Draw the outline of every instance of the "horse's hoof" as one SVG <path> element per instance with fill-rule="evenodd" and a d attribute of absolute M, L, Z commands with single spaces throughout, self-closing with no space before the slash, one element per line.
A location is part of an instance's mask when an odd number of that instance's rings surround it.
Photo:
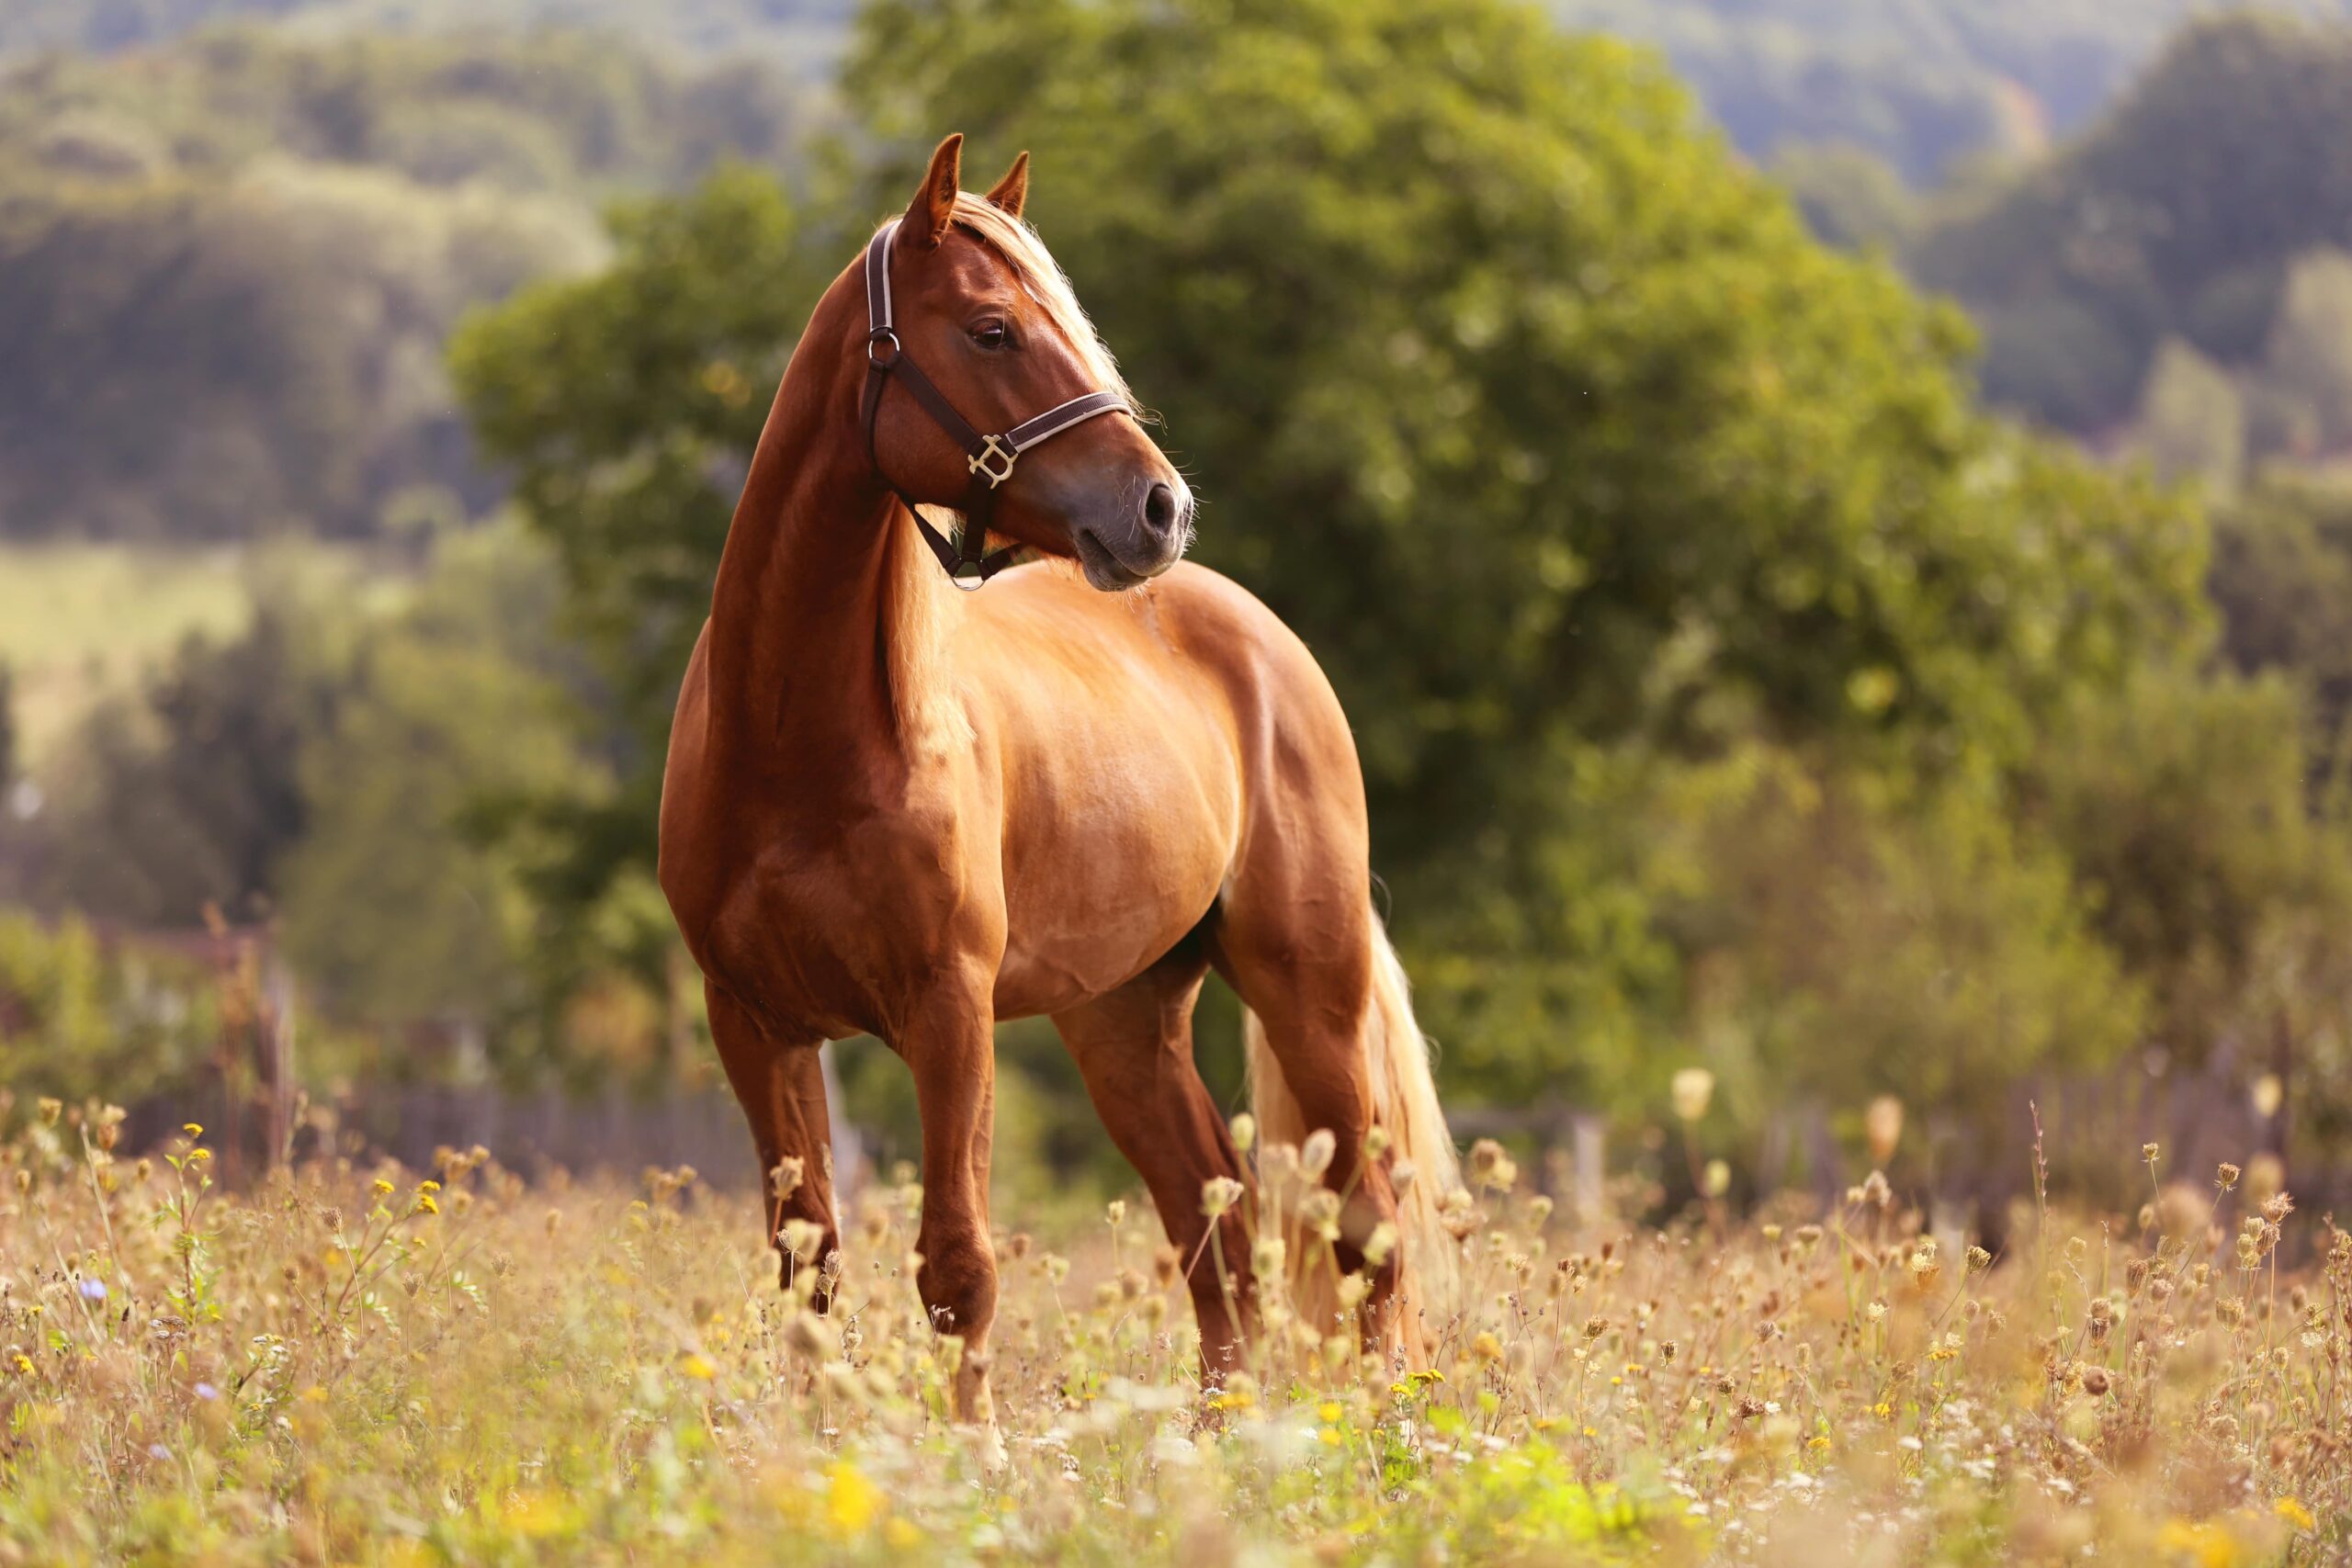
<path fill-rule="evenodd" d="M 1009 1455 L 997 1423 L 991 1418 L 982 1423 L 958 1425 L 957 1432 L 977 1461 L 987 1474 L 992 1477 L 1001 1474 L 1009 1464 Z"/>

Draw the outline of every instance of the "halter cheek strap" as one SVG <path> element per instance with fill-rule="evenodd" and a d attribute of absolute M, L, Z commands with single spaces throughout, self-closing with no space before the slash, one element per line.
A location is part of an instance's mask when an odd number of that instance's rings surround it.
<path fill-rule="evenodd" d="M 1073 398 L 998 435 L 979 433 L 906 355 L 895 331 L 888 268 L 899 222 L 895 220 L 875 234 L 863 257 L 870 324 L 865 344 L 868 369 L 862 399 L 861 420 L 869 457 L 881 471 L 875 447 L 876 420 L 883 392 L 895 378 L 967 454 L 970 483 L 962 508 L 964 519 L 953 546 L 924 518 L 911 497 L 891 485 L 914 516 L 924 540 L 949 576 L 960 588 L 976 589 L 1011 562 L 1012 547 L 987 552 L 988 518 L 997 489 L 1012 477 L 1021 453 L 1097 415 L 1127 410 L 1127 401 L 1115 392 L 1097 391 Z M 962 573 L 967 567 L 976 573 L 967 580 Z"/>

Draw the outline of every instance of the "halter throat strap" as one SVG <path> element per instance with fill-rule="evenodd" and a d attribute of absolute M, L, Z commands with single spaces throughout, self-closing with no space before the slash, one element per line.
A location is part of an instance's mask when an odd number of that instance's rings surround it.
<path fill-rule="evenodd" d="M 1115 393 L 1100 390 L 1071 399 L 1000 434 L 985 434 L 975 428 L 906 354 L 896 332 L 888 269 L 899 221 L 894 220 L 873 237 L 863 256 L 870 327 L 865 342 L 867 373 L 862 396 L 861 423 L 869 457 L 878 473 L 883 472 L 876 448 L 876 426 L 883 394 L 893 379 L 905 388 L 930 416 L 967 454 L 970 482 L 960 506 L 964 518 L 953 545 L 923 517 L 915 501 L 883 475 L 912 515 L 925 542 L 952 581 L 961 587 L 975 590 L 1012 561 L 1013 547 L 987 551 L 988 519 L 998 488 L 1011 479 L 1020 454 L 1098 415 L 1127 410 L 1126 400 Z"/>

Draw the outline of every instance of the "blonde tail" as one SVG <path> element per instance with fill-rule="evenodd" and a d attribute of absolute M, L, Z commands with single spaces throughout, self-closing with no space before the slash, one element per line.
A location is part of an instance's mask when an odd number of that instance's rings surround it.
<path fill-rule="evenodd" d="M 1410 1009 L 1408 978 L 1375 912 L 1373 917 L 1373 992 L 1364 1041 L 1374 1123 L 1387 1132 L 1394 1159 L 1408 1160 L 1416 1174 L 1400 1199 L 1397 1226 L 1404 1254 L 1400 1292 L 1406 1314 L 1436 1331 L 1457 1307 L 1459 1285 L 1455 1247 L 1439 1219 L 1443 1197 L 1460 1185 L 1458 1159 L 1435 1089 L 1428 1046 Z M 1261 1145 L 1302 1145 L 1310 1132 L 1302 1111 L 1288 1089 L 1259 1018 L 1244 1008 L 1244 1031 L 1250 1091 Z M 1301 1268 L 1306 1258 L 1294 1255 L 1292 1287 L 1301 1311 L 1320 1317 L 1329 1278 Z"/>

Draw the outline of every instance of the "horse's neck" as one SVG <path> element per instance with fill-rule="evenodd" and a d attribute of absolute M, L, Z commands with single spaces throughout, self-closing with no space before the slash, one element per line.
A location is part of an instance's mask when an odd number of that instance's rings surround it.
<path fill-rule="evenodd" d="M 776 769 L 837 772 L 860 754 L 926 752 L 953 739 L 964 720 L 944 679 L 940 645 L 952 607 L 907 513 L 870 470 L 854 426 L 841 423 L 835 400 L 797 386 L 789 370 L 764 430 L 732 521 L 713 597 L 709 671 L 709 721 L 729 750 Z"/>

